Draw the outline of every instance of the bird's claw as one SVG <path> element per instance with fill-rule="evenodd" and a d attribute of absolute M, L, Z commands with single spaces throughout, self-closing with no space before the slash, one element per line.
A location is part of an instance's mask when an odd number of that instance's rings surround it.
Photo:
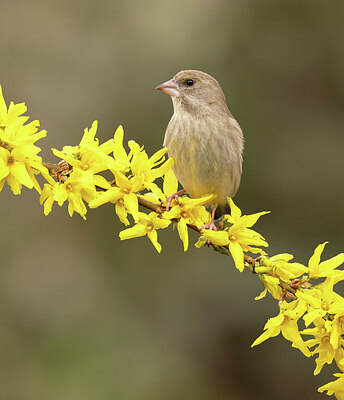
<path fill-rule="evenodd" d="M 186 193 L 186 191 L 187 190 L 183 189 L 179 191 L 175 193 L 174 193 L 166 198 L 166 211 L 169 211 L 170 207 L 171 204 L 173 200 L 177 200 L 178 202 L 179 196 L 180 195 Z"/>
<path fill-rule="evenodd" d="M 199 228 L 199 230 L 206 229 L 216 231 L 218 231 L 218 229 L 215 224 L 214 221 L 210 221 L 212 222 L 208 224 L 205 224 Z"/>
<path fill-rule="evenodd" d="M 168 212 L 170 208 L 171 203 L 173 200 L 177 200 L 177 202 L 179 197 L 177 193 L 175 193 L 170 196 L 166 198 L 166 211 Z"/>

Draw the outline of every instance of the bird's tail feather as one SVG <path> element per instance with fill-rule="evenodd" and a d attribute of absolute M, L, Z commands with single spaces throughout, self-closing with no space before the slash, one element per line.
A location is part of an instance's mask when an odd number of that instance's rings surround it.
<path fill-rule="evenodd" d="M 224 214 L 229 214 L 230 212 L 230 207 L 228 203 L 227 202 L 221 205 L 218 205 L 215 212 L 215 220 L 217 220 L 221 218 Z"/>

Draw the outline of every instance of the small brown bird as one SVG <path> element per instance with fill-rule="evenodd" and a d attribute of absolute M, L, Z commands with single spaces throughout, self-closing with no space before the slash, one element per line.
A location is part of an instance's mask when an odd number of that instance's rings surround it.
<path fill-rule="evenodd" d="M 237 192 L 240 182 L 242 170 L 243 135 L 239 124 L 233 117 L 227 106 L 225 97 L 218 81 L 206 73 L 195 70 L 186 70 L 178 73 L 170 80 L 155 88 L 170 95 L 173 101 L 174 113 L 166 129 L 164 144 L 168 149 L 169 156 L 174 158 L 175 164 L 173 169 L 177 178 L 185 190 L 191 197 L 196 198 L 212 193 L 216 194 L 216 198 L 211 205 L 212 209 L 212 222 L 205 228 L 216 229 L 214 219 L 220 217 L 228 209 L 227 197 L 233 197 Z"/>

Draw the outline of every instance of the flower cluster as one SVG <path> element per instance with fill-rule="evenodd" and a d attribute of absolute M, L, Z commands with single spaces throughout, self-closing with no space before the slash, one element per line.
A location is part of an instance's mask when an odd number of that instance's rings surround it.
<path fill-rule="evenodd" d="M 235 205 L 232 199 L 228 198 L 228 202 L 231 210 L 231 214 L 226 214 L 223 219 L 222 224 L 223 229 L 218 231 L 208 230 L 202 230 L 202 236 L 207 239 L 215 245 L 222 246 L 227 246 L 232 256 L 237 268 L 242 272 L 244 268 L 244 252 L 259 253 L 260 254 L 264 253 L 261 248 L 251 247 L 254 246 L 267 247 L 268 244 L 260 233 L 250 229 L 258 220 L 261 216 L 270 212 L 263 212 L 242 216 L 241 210 Z M 201 238 L 201 244 L 199 243 L 197 247 L 204 243 Z"/>
<path fill-rule="evenodd" d="M 205 196 L 199 199 L 192 199 L 187 196 L 177 197 L 173 197 L 173 194 L 177 192 L 178 186 L 178 182 L 171 168 L 169 168 L 164 175 L 163 192 L 148 193 L 143 197 L 150 200 L 155 205 L 161 204 L 163 208 L 159 210 L 161 212 L 151 212 L 148 216 L 140 212 L 139 221 L 134 227 L 126 229 L 120 233 L 121 240 L 140 236 L 147 235 L 157 250 L 161 252 L 161 246 L 157 241 L 156 229 L 166 228 L 173 220 L 177 225 L 178 233 L 183 243 L 184 251 L 188 249 L 189 242 L 188 229 L 188 225 L 193 226 L 198 228 L 210 221 L 210 214 L 203 205 L 211 201 L 214 196 L 212 195 Z M 169 203 L 169 209 L 166 210 L 167 200 L 171 195 L 173 198 Z M 152 226 L 154 226 L 154 237 L 151 232 Z M 142 226 L 146 228 L 143 230 Z M 156 223 L 160 220 L 159 224 Z"/>
<path fill-rule="evenodd" d="M 55 200 L 60 206 L 68 200 L 68 209 L 71 216 L 75 210 L 85 219 L 87 209 L 84 202 L 88 203 L 90 208 L 94 208 L 109 202 L 114 203 L 117 215 L 122 223 L 129 226 L 128 214 L 132 215 L 135 222 L 139 222 L 139 211 L 138 194 L 149 188 L 156 196 L 161 194 L 161 191 L 153 181 L 162 175 L 174 164 L 172 159 L 165 160 L 164 156 L 166 149 L 160 150 L 149 158 L 143 148 L 133 141 L 128 142 L 130 151 L 127 153 L 123 145 L 123 138 L 124 134 L 122 126 L 117 129 L 113 138 L 100 145 L 96 136 L 98 124 L 96 120 L 89 129 L 85 129 L 83 137 L 78 146 L 66 146 L 60 151 L 53 149 L 53 154 L 62 159 L 61 166 L 57 175 L 57 180 L 53 184 L 45 184 L 41 197 L 41 203 L 44 203 L 44 214 L 49 214 Z M 113 176 L 113 180 L 109 182 L 100 174 L 105 171 L 110 171 Z"/>
<path fill-rule="evenodd" d="M 51 211 L 55 201 L 61 206 L 68 200 L 68 213 L 72 216 L 74 211 L 80 214 L 84 218 L 87 211 L 84 201 L 88 203 L 96 197 L 97 193 L 97 187 L 108 189 L 110 185 L 103 176 L 99 175 L 99 172 L 107 171 L 110 157 L 107 155 L 112 151 L 113 139 L 101 145 L 95 137 L 97 130 L 97 121 L 95 121 L 90 129 L 85 129 L 84 134 L 78 146 L 66 146 L 60 151 L 53 149 L 53 154 L 62 159 L 55 171 L 50 171 L 57 179 L 51 183 L 45 184 L 40 198 L 41 205 L 44 203 L 44 212 L 47 216 Z"/>
<path fill-rule="evenodd" d="M 39 121 L 27 123 L 28 117 L 21 115 L 26 112 L 26 105 L 10 103 L 7 109 L 0 87 L 0 192 L 7 181 L 14 194 L 20 194 L 23 185 L 41 192 L 40 200 L 46 216 L 50 213 L 55 202 L 61 206 L 67 201 L 70 217 L 76 212 L 86 219 L 87 206 L 93 209 L 107 203 L 114 204 L 117 217 L 127 228 L 118 233 L 121 240 L 145 236 L 151 241 L 156 250 L 160 253 L 162 248 L 158 240 L 158 231 L 175 224 L 185 252 L 189 246 L 189 227 L 200 235 L 195 247 L 211 246 L 214 250 L 232 257 L 236 268 L 242 272 L 247 267 L 251 273 L 259 277 L 264 289 L 255 299 L 262 299 L 269 292 L 279 303 L 279 314 L 268 320 L 261 335 L 253 342 L 255 346 L 280 333 L 306 356 L 317 356 L 314 374 L 318 374 L 325 364 L 336 363 L 341 373 L 335 374 L 336 380 L 323 386 L 317 390 L 344 400 L 344 298 L 334 291 L 335 284 L 344 280 L 344 271 L 337 268 L 344 262 L 344 252 L 325 261 L 320 261 L 326 242 L 316 248 L 307 266 L 293 261 L 293 255 L 286 253 L 269 257 L 263 249 L 269 245 L 261 234 L 252 229 L 260 217 L 269 212 L 261 212 L 245 216 L 229 197 L 230 214 L 225 215 L 216 230 L 204 229 L 212 219 L 207 207 L 214 199 L 214 194 L 209 194 L 196 199 L 183 195 L 177 195 L 178 182 L 172 170 L 173 158 L 166 159 L 166 149 L 159 150 L 149 158 L 144 148 L 134 141 L 129 141 L 126 148 L 123 143 L 125 133 L 120 125 L 112 138 L 101 145 L 96 137 L 98 122 L 94 121 L 90 129 L 86 128 L 78 146 L 64 146 L 62 150 L 52 149 L 54 155 L 62 160 L 57 164 L 44 163 L 38 155 L 40 149 L 34 143 L 46 135 L 46 131 L 38 131 Z M 46 180 L 42 192 L 36 177 L 39 173 Z M 254 259 L 246 253 L 257 254 Z M 162 180 L 162 186 L 157 184 L 158 179 Z"/>
<path fill-rule="evenodd" d="M 20 194 L 23 185 L 31 189 L 34 188 L 41 193 L 40 187 L 35 175 L 42 174 L 47 181 L 52 182 L 53 180 L 50 176 L 48 170 L 43 166 L 41 157 L 37 155 L 41 149 L 34 144 L 38 140 L 46 136 L 46 131 L 43 130 L 38 132 L 39 123 L 37 120 L 27 123 L 29 117 L 21 115 L 27 111 L 26 103 L 15 104 L 11 101 L 8 108 L 2 94 L 2 89 L 0 85 L 0 192 L 6 181 L 15 195 Z"/>
<path fill-rule="evenodd" d="M 344 261 L 344 252 L 321 263 L 320 258 L 326 244 L 326 242 L 317 247 L 309 261 L 307 266 L 297 263 L 291 263 L 292 256 L 288 254 L 282 254 L 269 258 L 265 256 L 256 259 L 253 271 L 258 274 L 265 289 L 256 299 L 263 298 L 268 291 L 274 298 L 279 299 L 280 311 L 277 316 L 269 319 L 264 328 L 264 332 L 255 340 L 252 346 L 258 345 L 269 338 L 276 336 L 280 333 L 306 356 L 317 355 L 314 375 L 319 374 L 324 364 L 330 364 L 334 361 L 340 370 L 344 372 L 344 307 L 344 298 L 334 291 L 334 284 L 344 280 L 344 271 L 337 269 Z M 336 374 L 337 380 L 319 388 L 321 392 L 327 390 L 328 395 L 335 394 L 338 399 L 343 399 L 343 374 Z M 300 319 L 305 329 L 299 330 Z M 311 337 L 304 341 L 301 335 Z"/>

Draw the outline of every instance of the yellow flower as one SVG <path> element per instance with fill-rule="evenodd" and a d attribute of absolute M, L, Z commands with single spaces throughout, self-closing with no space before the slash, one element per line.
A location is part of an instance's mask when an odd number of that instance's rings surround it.
<path fill-rule="evenodd" d="M 46 131 L 37 132 L 39 125 L 39 121 L 32 121 L 31 123 L 25 124 L 30 117 L 20 115 L 28 111 L 24 103 L 18 104 L 10 103 L 8 110 L 2 94 L 1 85 L 0 87 L 0 192 L 6 180 L 10 186 L 14 194 L 20 194 L 22 185 L 30 188 L 34 188 L 40 192 L 40 187 L 35 177 L 36 174 L 41 173 L 50 181 L 48 177 L 48 172 L 41 162 L 41 158 L 37 154 L 41 149 L 33 144 L 41 138 L 46 136 Z"/>
<path fill-rule="evenodd" d="M 288 262 L 293 259 L 293 255 L 284 253 L 285 254 L 278 254 L 274 256 L 270 257 L 270 259 L 273 263 L 272 272 L 281 279 L 285 281 L 290 281 L 288 280 L 294 279 L 308 272 L 308 268 L 302 264 L 294 262 L 294 263 Z"/>
<path fill-rule="evenodd" d="M 124 133 L 123 127 L 120 125 L 117 129 L 114 135 L 113 145 L 112 149 L 113 155 L 113 159 L 110 161 L 109 168 L 113 173 L 120 172 L 124 174 L 130 171 L 131 163 L 132 157 L 133 159 L 134 154 L 138 153 L 144 149 L 141 147 L 134 141 L 129 141 L 128 146 L 129 144 L 130 151 L 128 155 L 123 145 Z"/>
<path fill-rule="evenodd" d="M 161 246 L 158 242 L 157 237 L 157 229 L 163 229 L 169 226 L 172 221 L 164 219 L 158 214 L 152 211 L 149 215 L 139 212 L 139 222 L 134 226 L 130 228 L 124 230 L 119 233 L 120 239 L 123 240 L 147 235 L 150 240 L 156 249 L 160 253 L 161 251 Z"/>
<path fill-rule="evenodd" d="M 331 315 L 331 321 L 333 321 L 334 316 L 337 314 L 344 315 L 344 298 L 333 291 L 333 287 L 334 283 L 331 278 L 327 278 L 323 283 L 318 285 L 313 289 L 298 293 L 298 297 L 304 300 L 308 304 L 310 311 L 304 318 L 306 326 L 313 322 L 316 318 L 320 317 L 324 317 L 327 315 Z"/>
<path fill-rule="evenodd" d="M 202 235 L 215 244 L 222 246 L 228 246 L 234 261 L 237 268 L 242 272 L 244 268 L 244 251 L 256 252 L 261 252 L 261 249 L 257 249 L 250 246 L 268 246 L 268 244 L 260 234 L 250 229 L 257 221 L 259 217 L 270 212 L 262 212 L 250 215 L 246 215 L 242 216 L 241 210 L 235 205 L 231 198 L 227 198 L 231 209 L 231 215 L 226 214 L 223 220 L 225 228 L 224 231 L 212 231 L 206 229 L 202 230 Z"/>
<path fill-rule="evenodd" d="M 96 191 L 93 182 L 93 176 L 90 171 L 88 174 L 75 170 L 70 175 L 65 182 L 55 182 L 53 185 L 45 184 L 40 198 L 40 204 L 44 204 L 44 214 L 47 215 L 51 212 L 54 201 L 56 201 L 61 207 L 67 199 L 68 201 L 68 211 L 70 216 L 73 216 L 74 211 L 80 214 L 85 219 L 86 219 L 85 215 L 87 211 L 84 201 L 89 202 L 96 197 Z"/>
<path fill-rule="evenodd" d="M 111 151 L 111 147 L 109 145 L 99 146 L 99 141 L 95 137 L 97 130 L 98 122 L 94 121 L 90 129 L 85 128 L 83 137 L 78 146 L 64 146 L 62 152 L 52 148 L 53 154 L 64 160 L 74 168 L 77 168 L 83 171 L 90 171 L 94 174 L 107 170 L 112 158 L 107 155 Z M 114 145 L 114 140 L 109 140 L 110 144 Z M 100 179 L 99 176 L 95 176 L 95 180 Z"/>
<path fill-rule="evenodd" d="M 335 283 L 340 280 L 344 280 L 344 271 L 334 270 L 344 262 L 344 253 L 339 254 L 326 261 L 320 262 L 320 258 L 325 246 L 329 242 L 325 242 L 319 245 L 318 245 L 309 261 L 309 279 L 315 279 L 321 277 L 334 277 Z"/>
<path fill-rule="evenodd" d="M 262 343 L 264 341 L 271 337 L 275 337 L 281 333 L 288 340 L 292 342 L 293 346 L 299 349 L 304 355 L 308 357 L 311 355 L 308 348 L 306 344 L 302 339 L 299 332 L 297 323 L 298 319 L 302 316 L 305 311 L 305 305 L 301 302 L 295 301 L 288 304 L 285 302 L 283 302 L 283 306 L 279 315 L 268 320 L 264 327 L 265 332 L 258 337 L 251 346 L 252 347 Z"/>
<path fill-rule="evenodd" d="M 154 182 L 158 178 L 163 176 L 167 171 L 171 169 L 174 163 L 173 159 L 169 158 L 166 162 L 164 155 L 168 149 L 165 148 L 161 149 L 149 158 L 146 152 L 134 141 L 130 141 L 129 146 L 133 155 L 130 163 L 130 167 L 132 172 L 135 176 L 142 176 L 144 183 L 144 187 L 152 192 L 162 199 L 165 198 L 161 190 Z"/>
<path fill-rule="evenodd" d="M 142 179 L 142 189 L 146 188 L 160 198 L 165 198 L 160 188 L 153 181 L 159 177 L 161 177 L 173 166 L 173 159 L 169 158 L 165 163 L 164 153 L 165 155 L 167 149 L 161 149 L 149 158 L 143 147 L 132 140 L 127 143 L 130 149 L 129 155 L 123 146 L 124 131 L 121 125 L 115 133 L 114 138 L 113 154 L 114 158 L 109 163 L 109 168 L 114 175 L 118 172 L 125 173 L 131 171 L 133 175 L 141 179 Z"/>
<path fill-rule="evenodd" d="M 123 127 L 120 125 L 117 129 L 114 135 L 113 155 L 115 161 L 111 165 L 110 163 L 109 169 L 114 172 L 115 171 L 119 171 L 123 173 L 128 172 L 130 167 L 130 159 L 132 154 L 127 155 L 127 153 L 123 146 L 124 132 Z"/>
<path fill-rule="evenodd" d="M 31 178 L 27 170 L 26 163 L 26 159 L 25 155 L 21 152 L 19 148 L 14 148 L 11 152 L 3 147 L 0 147 L 0 187 L 2 188 L 6 180 L 11 187 L 14 194 L 20 194 L 21 190 L 21 186 L 24 185 L 30 188 L 34 188 L 34 183 Z"/>
<path fill-rule="evenodd" d="M 268 290 L 274 298 L 279 299 L 282 293 L 282 290 L 280 285 L 281 281 L 287 282 L 292 279 L 294 279 L 307 272 L 308 268 L 301 264 L 297 263 L 292 263 L 288 262 L 294 257 L 290 254 L 284 253 L 286 254 L 280 254 L 270 257 L 262 256 L 257 259 L 259 261 L 259 265 L 254 268 L 255 272 L 259 274 L 259 278 L 266 289 L 254 299 L 257 300 L 264 298 Z"/>
<path fill-rule="evenodd" d="M 40 194 L 41 190 L 40 187 L 35 177 L 36 174 L 40 173 L 50 182 L 54 181 L 49 175 L 48 171 L 41 163 L 40 157 L 36 157 L 28 158 L 24 152 L 22 147 L 16 147 L 10 151 L 0 146 L 0 191 L 1 191 L 6 180 L 9 185 L 10 185 L 11 189 L 15 195 L 20 194 L 22 185 L 23 185 L 31 189 L 34 187 Z"/>
<path fill-rule="evenodd" d="M 229 222 L 233 224 L 243 220 L 244 218 L 247 227 L 249 228 L 253 226 L 258 220 L 261 216 L 270 213 L 270 211 L 261 212 L 249 215 L 246 215 L 242 216 L 242 211 L 235 204 L 232 199 L 228 197 L 227 199 L 228 201 L 229 207 L 230 205 L 231 214 L 226 214 L 225 217 L 228 221 Z"/>
<path fill-rule="evenodd" d="M 133 217 L 135 222 L 138 222 L 139 218 L 138 199 L 136 193 L 142 190 L 143 182 L 143 177 L 134 176 L 130 179 L 120 172 L 115 172 L 116 182 L 117 187 L 112 187 L 104 192 L 99 194 L 95 199 L 90 202 L 89 207 L 91 208 L 95 208 L 108 202 L 115 203 L 116 205 L 116 212 L 122 223 L 129 226 L 129 222 L 127 218 L 127 213 L 130 213 Z"/>
<path fill-rule="evenodd" d="M 185 196 L 179 197 L 178 201 L 172 201 L 172 208 L 167 212 L 163 213 L 164 218 L 171 219 L 179 219 L 177 225 L 178 233 L 183 243 L 184 251 L 187 251 L 189 242 L 188 229 L 187 224 L 196 226 L 198 228 L 206 223 L 210 222 L 210 215 L 208 211 L 203 206 L 203 204 L 208 204 L 215 196 L 211 194 L 198 199 L 191 199 Z"/>
<path fill-rule="evenodd" d="M 316 361 L 317 367 L 313 374 L 318 374 L 325 363 L 329 364 L 338 356 L 338 352 L 342 352 L 341 347 L 344 343 L 344 341 L 341 337 L 344 333 L 344 298 L 333 291 L 333 280 L 329 278 L 324 282 L 313 289 L 307 290 L 307 292 L 298 292 L 298 298 L 302 299 L 307 305 L 308 311 L 303 318 L 307 328 L 312 322 L 316 328 L 305 329 L 302 334 L 314 336 L 314 339 L 307 340 L 308 345 L 313 346 L 318 345 L 317 349 L 312 352 L 320 354 Z"/>
<path fill-rule="evenodd" d="M 335 373 L 334 376 L 339 378 L 334 381 L 328 383 L 319 388 L 318 391 L 321 392 L 327 391 L 327 395 L 332 395 L 334 394 L 336 396 L 337 400 L 344 400 L 344 373 Z"/>
<path fill-rule="evenodd" d="M 1 85 L 0 87 L 0 142 L 10 150 L 16 147 L 24 147 L 25 153 L 29 156 L 34 156 L 41 150 L 33 144 L 37 141 L 46 136 L 46 131 L 44 130 L 37 132 L 39 125 L 39 121 L 35 120 L 27 124 L 24 123 L 30 118 L 27 116 L 20 116 L 28 110 L 24 103 L 16 104 L 11 102 L 8 109 L 8 111 L 2 95 Z"/>
<path fill-rule="evenodd" d="M 279 284 L 280 284 L 280 280 L 277 277 L 271 276 L 267 274 L 259 274 L 259 276 L 260 280 L 265 288 L 264 290 L 259 296 L 255 297 L 255 300 L 259 300 L 266 296 L 266 294 L 268 290 L 275 299 L 279 299 L 282 293 L 282 289 Z"/>
<path fill-rule="evenodd" d="M 335 358 L 339 367 L 341 368 L 340 361 L 343 357 L 343 351 L 342 347 L 344 344 L 344 340 L 340 336 L 338 337 L 339 345 L 337 348 L 334 348 L 331 343 L 331 338 L 329 333 L 326 327 L 326 321 L 322 318 L 318 318 L 313 322 L 315 326 L 314 328 L 307 328 L 300 332 L 302 335 L 313 336 L 314 338 L 309 339 L 305 342 L 309 348 L 317 346 L 312 352 L 312 354 L 318 354 L 319 356 L 316 360 L 316 367 L 314 371 L 314 376 L 320 373 L 324 364 L 331 364 Z"/>

